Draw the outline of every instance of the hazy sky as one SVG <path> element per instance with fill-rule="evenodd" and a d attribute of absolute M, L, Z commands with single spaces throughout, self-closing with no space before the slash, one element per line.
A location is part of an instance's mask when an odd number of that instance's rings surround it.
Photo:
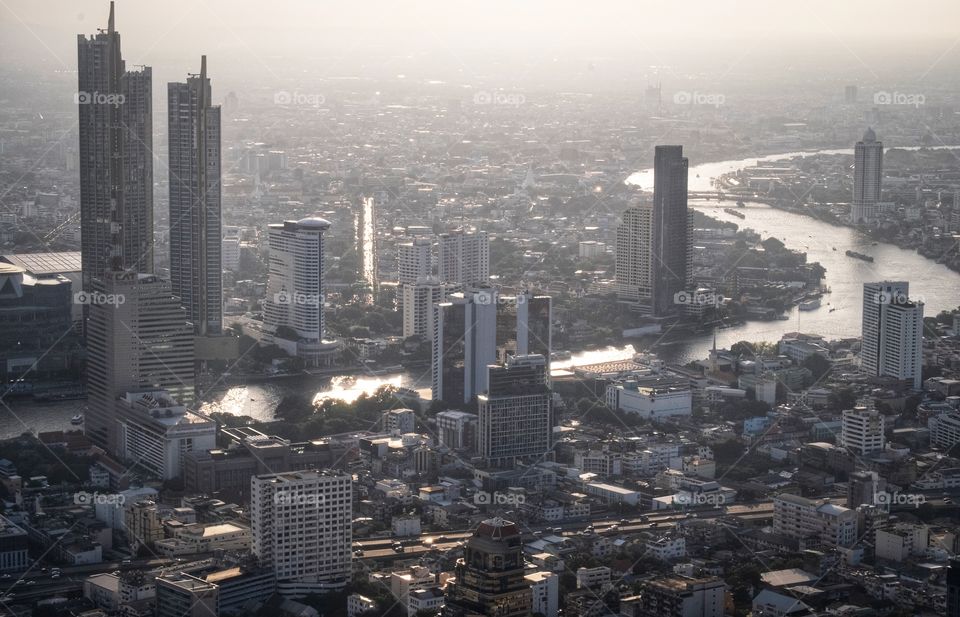
<path fill-rule="evenodd" d="M 918 81 L 953 78 L 960 60 L 960 2 L 954 0 L 907 2 L 900 0 L 697 0 L 681 2 L 554 0 L 424 0 L 413 2 L 370 0 L 339 2 L 311 0 L 117 0 L 117 26 L 123 37 L 124 54 L 129 63 L 152 65 L 161 81 L 195 70 L 199 54 L 207 53 L 212 73 L 240 78 L 284 79 L 297 72 L 328 76 L 407 76 L 417 79 L 471 79 L 501 73 L 504 79 L 521 81 L 534 72 L 591 70 L 617 72 L 658 67 L 716 78 L 782 70 L 863 75 L 865 80 L 904 79 Z M 0 66 L 33 66 L 55 71 L 76 69 L 76 35 L 107 26 L 108 1 L 83 0 L 0 0 Z"/>

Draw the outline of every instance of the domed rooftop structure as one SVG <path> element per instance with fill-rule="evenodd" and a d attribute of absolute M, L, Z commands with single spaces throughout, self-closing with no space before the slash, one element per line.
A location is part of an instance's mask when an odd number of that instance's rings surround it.
<path fill-rule="evenodd" d="M 487 537 L 495 540 L 499 540 L 520 535 L 520 530 L 516 523 L 504 519 L 500 517 L 496 517 L 482 521 L 474 534 L 477 536 Z"/>
<path fill-rule="evenodd" d="M 862 142 L 876 142 L 876 135 L 872 128 L 869 126 L 863 137 Z"/>
<path fill-rule="evenodd" d="M 328 229 L 332 224 L 327 220 L 319 217 L 306 217 L 297 221 L 297 225 L 301 227 L 313 229 Z"/>

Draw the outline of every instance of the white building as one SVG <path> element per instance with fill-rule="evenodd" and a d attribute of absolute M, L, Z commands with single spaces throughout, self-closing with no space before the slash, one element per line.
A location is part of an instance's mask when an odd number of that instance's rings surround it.
<path fill-rule="evenodd" d="M 360 593 L 353 593 L 348 596 L 347 601 L 347 617 L 358 617 L 362 614 L 369 611 L 375 610 L 377 606 L 375 601 L 359 594 Z"/>
<path fill-rule="evenodd" d="M 439 587 L 427 587 L 429 588 L 413 590 L 409 594 L 407 600 L 407 607 L 408 617 L 414 617 L 421 611 L 425 611 L 435 615 L 444 605 L 445 596 L 443 590 Z"/>
<path fill-rule="evenodd" d="M 931 417 L 928 421 L 928 427 L 930 431 L 930 443 L 945 450 L 950 448 L 960 442 L 960 413 L 947 412 Z"/>
<path fill-rule="evenodd" d="M 478 419 L 477 414 L 454 410 L 448 410 L 437 413 L 436 418 L 438 444 L 456 450 L 471 450 L 475 448 L 476 430 Z"/>
<path fill-rule="evenodd" d="M 559 606 L 559 578 L 556 573 L 545 571 L 537 571 L 525 575 L 525 579 L 530 585 L 532 592 L 532 614 L 541 614 L 547 617 L 557 617 Z"/>
<path fill-rule="evenodd" d="M 853 201 L 851 205 L 850 222 L 855 223 L 870 223 L 875 221 L 879 213 L 879 206 L 881 197 L 882 175 L 883 143 L 876 140 L 876 136 L 873 130 L 868 128 L 862 140 L 856 143 L 854 155 L 854 190 Z"/>
<path fill-rule="evenodd" d="M 462 230 L 440 235 L 438 249 L 438 276 L 443 283 L 455 283 L 467 286 L 486 284 L 489 280 L 489 240 L 486 232 L 480 231 L 469 233 Z"/>
<path fill-rule="evenodd" d="M 909 286 L 908 282 L 892 282 L 864 283 L 861 355 L 861 370 L 871 376 L 886 376 L 911 383 L 914 389 L 921 389 L 923 315 L 924 303 L 909 301 Z"/>
<path fill-rule="evenodd" d="M 685 537 L 678 535 L 676 536 L 665 536 L 647 541 L 647 551 L 650 556 L 662 561 L 671 561 L 686 557 Z"/>
<path fill-rule="evenodd" d="M 336 349 L 335 342 L 325 340 L 324 305 L 324 235 L 331 223 L 321 218 L 309 217 L 300 220 L 269 225 L 269 277 L 264 307 L 264 330 L 267 334 L 266 341 L 274 343 L 290 355 L 302 358 L 310 365 L 323 364 Z"/>
<path fill-rule="evenodd" d="M 399 242 L 396 247 L 398 266 L 398 281 L 400 285 L 408 285 L 417 283 L 421 278 L 431 277 L 432 273 L 432 240 L 428 237 L 417 237 Z"/>
<path fill-rule="evenodd" d="M 606 401 L 609 408 L 638 414 L 642 417 L 655 421 L 677 416 L 688 416 L 692 414 L 692 391 L 688 386 L 670 385 L 641 386 L 634 382 L 628 382 L 609 384 L 606 391 Z"/>
<path fill-rule="evenodd" d="M 385 411 L 381 414 L 381 419 L 382 431 L 389 434 L 400 434 L 413 433 L 415 430 L 416 414 L 412 409 L 405 408 L 401 409 L 393 409 Z"/>
<path fill-rule="evenodd" d="M 856 540 L 857 524 L 857 514 L 854 510 L 831 503 L 828 499 L 809 499 L 799 496 L 785 493 L 774 497 L 774 532 L 803 541 L 812 542 L 814 546 L 835 547 L 851 547 Z"/>
<path fill-rule="evenodd" d="M 235 272 L 239 270 L 240 262 L 241 241 L 238 228 L 234 227 L 225 227 L 223 236 L 221 242 L 221 250 L 223 265 L 223 269 Z"/>
<path fill-rule="evenodd" d="M 581 258 L 594 258 L 604 254 L 606 247 L 602 242 L 591 240 L 581 241 L 578 244 L 578 256 Z"/>
<path fill-rule="evenodd" d="M 117 403 L 117 456 L 127 461 L 136 462 L 136 466 L 165 481 L 181 476 L 183 456 L 192 451 L 205 452 L 216 447 L 217 423 L 194 413 L 177 403 L 166 390 L 151 391 L 125 393 Z"/>
<path fill-rule="evenodd" d="M 277 578 L 278 592 L 288 597 L 298 597 L 342 588 L 349 582 L 352 571 L 352 480 L 349 474 L 333 471 L 313 470 L 255 476 L 251 478 L 250 516 L 253 552 L 263 564 L 273 568 Z"/>
<path fill-rule="evenodd" d="M 610 568 L 605 566 L 598 566 L 590 568 L 581 567 L 576 570 L 576 579 L 577 589 L 604 589 L 610 586 L 612 582 L 612 572 Z"/>
<path fill-rule="evenodd" d="M 411 336 L 418 335 L 429 341 L 434 331 L 434 314 L 433 305 L 445 302 L 447 286 L 441 283 L 437 277 L 420 277 L 413 283 L 402 283 L 403 338 L 407 338 Z"/>
<path fill-rule="evenodd" d="M 852 451 L 859 457 L 885 448 L 884 417 L 878 411 L 859 406 L 853 409 L 843 411 L 840 440 L 840 445 Z"/>
<path fill-rule="evenodd" d="M 900 562 L 912 557 L 924 557 L 929 544 L 929 528 L 925 525 L 900 524 L 890 528 L 877 530 L 875 536 L 875 554 L 877 558 Z"/>
<path fill-rule="evenodd" d="M 652 232 L 653 208 L 651 203 L 643 203 L 625 210 L 621 224 L 617 227 L 615 276 L 617 287 L 618 299 L 623 302 L 649 305 L 652 300 L 653 278 L 652 251 L 653 241 Z"/>

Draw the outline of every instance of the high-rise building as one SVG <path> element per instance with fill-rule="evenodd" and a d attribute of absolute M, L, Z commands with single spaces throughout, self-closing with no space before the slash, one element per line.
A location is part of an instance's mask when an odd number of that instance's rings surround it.
<path fill-rule="evenodd" d="M 443 617 L 467 617 L 493 615 L 500 617 L 525 617 L 532 614 L 532 595 L 530 585 L 525 579 L 522 536 L 517 525 L 500 517 L 482 521 L 472 537 L 468 539 L 464 548 L 464 557 L 458 560 L 454 570 L 454 579 L 448 582 L 446 589 L 446 602 L 442 612 Z"/>
<path fill-rule="evenodd" d="M 676 312 L 675 295 L 686 289 L 692 255 L 692 219 L 688 211 L 687 193 L 688 171 L 688 159 L 682 155 L 682 145 L 664 145 L 655 147 L 652 235 L 653 306 L 655 315 L 668 315 Z"/>
<path fill-rule="evenodd" d="M 505 362 L 508 356 L 517 355 L 542 354 L 546 359 L 549 370 L 549 360 L 552 349 L 552 300 L 550 296 L 535 296 L 529 289 L 512 296 L 497 293 L 497 355 L 500 362 Z"/>
<path fill-rule="evenodd" d="M 324 235 L 331 223 L 321 218 L 309 217 L 299 220 L 269 225 L 269 275 L 266 298 L 264 302 L 264 329 L 268 334 L 269 340 L 291 355 L 302 358 L 307 364 L 316 366 L 325 361 L 336 348 L 335 342 L 325 341 L 324 304 Z"/>
<path fill-rule="evenodd" d="M 875 471 L 851 472 L 848 479 L 847 508 L 854 509 L 862 505 L 877 505 L 878 501 L 877 496 L 886 490 L 886 480 Z"/>
<path fill-rule="evenodd" d="M 446 287 L 437 277 L 421 277 L 414 283 L 402 284 L 403 338 L 417 335 L 421 336 L 428 341 L 434 332 L 434 305 L 445 301 Z"/>
<path fill-rule="evenodd" d="M 211 87 L 206 70 L 206 56 L 202 56 L 200 74 L 189 76 L 185 82 L 168 83 L 169 214 L 170 276 L 174 294 L 180 298 L 198 335 L 214 335 L 222 332 L 221 146 L 220 107 L 212 104 Z"/>
<path fill-rule="evenodd" d="M 489 260 L 490 256 L 488 235 L 483 231 L 477 231 L 469 233 L 461 229 L 450 233 L 440 234 L 438 241 L 438 276 L 443 283 L 452 283 L 468 286 L 486 285 L 489 281 Z"/>
<path fill-rule="evenodd" d="M 487 388 L 487 366 L 496 361 L 496 305 L 495 292 L 491 289 L 474 289 L 450 295 L 447 301 L 434 306 L 431 367 L 432 375 L 432 398 L 454 406 L 466 404 Z"/>
<path fill-rule="evenodd" d="M 159 576 L 156 580 L 156 617 L 210 617 L 218 614 L 218 588 L 216 584 L 183 572 L 175 572 Z"/>
<path fill-rule="evenodd" d="M 652 242 L 653 220 L 653 208 L 651 203 L 642 203 L 626 210 L 622 217 L 622 221 L 617 228 L 615 276 L 619 301 L 646 307 L 651 307 L 653 293 Z"/>
<path fill-rule="evenodd" d="M 350 581 L 352 565 L 352 480 L 350 474 L 329 470 L 309 470 L 303 471 L 252 476 L 250 515 L 253 552 L 262 564 L 273 569 L 276 575 L 278 592 L 288 597 L 299 597 L 343 588 Z"/>
<path fill-rule="evenodd" d="M 127 393 L 145 390 L 166 390 L 179 404 L 188 405 L 194 401 L 194 337 L 179 299 L 172 294 L 170 283 L 154 275 L 129 272 L 106 272 L 103 279 L 94 279 L 95 288 L 90 295 L 90 314 L 87 326 L 87 377 L 88 409 L 85 421 L 85 433 L 98 445 L 113 453 L 117 452 L 117 406 L 119 398 Z"/>
<path fill-rule="evenodd" d="M 657 578 L 643 583 L 641 591 L 631 614 L 637 617 L 722 617 L 725 613 L 725 595 L 727 586 L 722 578 L 712 577 L 697 579 L 677 575 Z"/>
<path fill-rule="evenodd" d="M 879 210 L 879 203 L 881 198 L 883 146 L 882 142 L 878 141 L 872 128 L 868 128 L 861 141 L 856 142 L 854 156 L 854 188 L 853 201 L 851 206 L 850 221 L 854 223 L 870 223 L 876 220 Z"/>
<path fill-rule="evenodd" d="M 954 556 L 950 561 L 946 579 L 947 589 L 947 595 L 946 602 L 947 608 L 946 617 L 960 617 L 960 556 Z"/>
<path fill-rule="evenodd" d="M 120 34 L 115 30 L 114 5 L 111 1 L 107 29 L 89 37 L 78 35 L 78 86 L 80 191 L 82 281 L 85 292 L 93 290 L 93 281 L 108 271 L 132 270 L 149 273 L 153 270 L 152 72 L 150 66 L 128 72 L 121 54 Z"/>
<path fill-rule="evenodd" d="M 909 284 L 905 282 L 864 283 L 861 354 L 861 370 L 870 376 L 889 377 L 908 383 L 915 389 L 921 389 L 922 365 L 923 303 L 910 301 L 908 296 Z"/>
<path fill-rule="evenodd" d="M 541 355 L 511 356 L 503 366 L 493 365 L 488 367 L 488 386 L 486 392 L 478 396 L 478 430 L 479 452 L 488 464 L 495 466 L 511 465 L 519 460 L 536 461 L 545 458 L 552 445 L 552 434 L 551 393 L 548 386 L 546 359 Z"/>
<path fill-rule="evenodd" d="M 420 278 L 432 276 L 432 240 L 428 237 L 416 237 L 399 242 L 396 246 L 398 274 L 398 281 L 400 285 L 416 284 Z"/>
<path fill-rule="evenodd" d="M 884 424 L 884 416 L 874 409 L 868 409 L 862 405 L 842 412 L 840 445 L 848 449 L 858 456 L 863 456 L 884 449 L 885 445 Z"/>

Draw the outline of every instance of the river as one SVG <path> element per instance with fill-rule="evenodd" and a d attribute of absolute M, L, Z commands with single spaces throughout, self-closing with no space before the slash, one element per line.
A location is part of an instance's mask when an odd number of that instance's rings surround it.
<path fill-rule="evenodd" d="M 790 310 L 788 320 L 756 321 L 717 331 L 717 346 L 728 347 L 739 340 L 777 342 L 785 332 L 798 331 L 821 334 L 829 338 L 854 337 L 861 333 L 862 284 L 867 281 L 885 279 L 910 281 L 910 295 L 926 302 L 925 315 L 933 315 L 960 305 L 960 274 L 910 251 L 882 243 L 872 247 L 869 240 L 851 228 L 834 226 L 811 217 L 775 209 L 764 204 L 748 202 L 737 210 L 747 216 L 744 221 L 722 210 L 736 205 L 732 201 L 694 201 L 690 204 L 713 217 L 752 229 L 764 237 L 779 237 L 788 248 L 805 251 L 809 262 L 820 262 L 826 269 L 825 283 L 832 291 L 822 298 L 822 308 L 811 311 Z M 317 398 L 330 397 L 353 401 L 362 393 L 387 385 L 421 388 L 429 387 L 429 370 L 376 376 L 330 377 L 298 376 L 231 388 L 207 396 L 203 411 L 222 411 L 263 420 L 273 420 L 273 411 L 286 393 L 313 392 Z M 16 417 L 0 406 L 0 437 L 13 437 L 27 430 L 53 430 L 70 427 L 69 420 L 83 406 L 83 401 L 35 404 L 11 402 Z M 754 165 L 760 161 L 771 161 L 814 154 L 809 151 L 702 164 L 689 168 L 689 191 L 711 191 L 713 180 L 723 174 Z M 656 354 L 668 363 L 681 363 L 706 358 L 713 341 L 711 334 L 704 334 L 657 347 Z M 557 368 L 630 358 L 636 350 L 629 345 L 575 354 L 570 360 L 552 363 Z M 373 203 L 364 205 L 365 218 L 363 245 L 367 263 L 375 267 Z M 653 185 L 652 168 L 631 175 L 626 182 L 650 190 Z M 875 256 L 875 263 L 869 263 L 847 257 L 844 253 L 848 248 Z M 818 154 L 852 154 L 850 149 L 821 150 Z M 364 278 L 369 282 L 375 282 L 375 269 L 365 267 Z"/>

